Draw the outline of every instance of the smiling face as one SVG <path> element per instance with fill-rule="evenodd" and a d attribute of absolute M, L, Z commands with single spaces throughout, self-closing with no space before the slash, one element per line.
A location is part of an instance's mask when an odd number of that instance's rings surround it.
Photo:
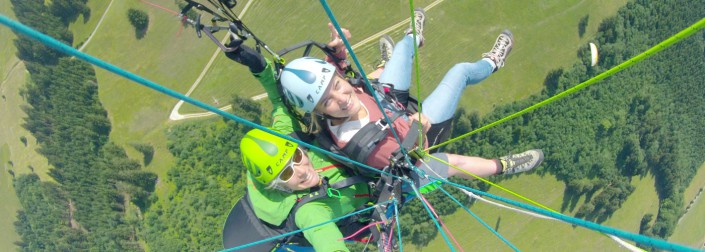
<path fill-rule="evenodd" d="M 351 84 L 346 80 L 338 75 L 335 75 L 326 91 L 317 105 L 315 111 L 320 114 L 324 114 L 332 117 L 343 118 L 351 117 L 352 120 L 357 119 L 357 115 L 361 108 L 361 103 Z"/>
<path fill-rule="evenodd" d="M 313 167 L 311 162 L 307 155 L 303 155 L 301 162 L 293 164 L 293 174 L 291 178 L 283 184 L 290 189 L 295 191 L 307 189 L 319 185 L 320 181 L 320 177 Z"/>

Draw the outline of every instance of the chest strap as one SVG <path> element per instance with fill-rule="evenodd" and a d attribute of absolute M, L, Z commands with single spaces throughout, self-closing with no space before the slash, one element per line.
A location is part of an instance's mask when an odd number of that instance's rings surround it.
<path fill-rule="evenodd" d="M 403 148 L 409 155 L 410 161 L 413 163 L 422 158 L 422 154 L 419 152 L 417 147 L 419 146 L 418 142 L 420 133 L 418 129 L 422 126 L 418 121 L 414 121 L 409 129 L 411 129 L 407 134 L 405 138 L 402 142 L 401 146 L 392 153 L 392 157 L 390 159 L 390 164 L 394 165 L 398 165 L 402 167 L 409 168 L 407 162 L 405 162 L 404 157 L 402 150 Z"/>
<path fill-rule="evenodd" d="M 367 159 L 380 141 L 384 139 L 389 133 L 390 125 L 382 118 L 374 122 L 371 122 L 362 127 L 341 150 L 344 153 L 350 158 L 361 163 L 365 163 Z M 395 111 L 389 119 L 393 123 L 396 119 L 405 114 L 405 111 Z"/>
<path fill-rule="evenodd" d="M 290 216 L 292 220 L 295 215 L 296 211 L 302 206 L 307 203 L 315 200 L 324 198 L 333 197 L 340 198 L 341 196 L 339 190 L 340 189 L 346 188 L 356 184 L 362 183 L 366 183 L 369 179 L 369 178 L 359 175 L 350 177 L 332 184 L 333 185 L 329 184 L 327 176 L 322 178 L 322 185 L 312 188 L 310 193 L 302 197 L 297 199 L 297 202 L 290 212 Z"/>

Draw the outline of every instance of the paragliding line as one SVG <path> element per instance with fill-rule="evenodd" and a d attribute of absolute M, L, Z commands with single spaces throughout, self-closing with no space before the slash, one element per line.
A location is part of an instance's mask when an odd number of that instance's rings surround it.
<path fill-rule="evenodd" d="M 517 117 L 562 98 L 568 95 L 585 88 L 601 80 L 625 69 L 636 63 L 641 61 L 662 50 L 690 36 L 704 27 L 705 27 L 705 18 L 704 18 L 687 28 L 638 55 L 602 73 L 574 87 L 564 91 L 549 98 L 506 117 L 484 126 L 449 140 L 426 149 L 426 151 L 432 150 L 446 145 L 476 133 L 480 132 L 509 120 Z"/>
<path fill-rule="evenodd" d="M 444 223 L 440 218 L 440 217 L 432 206 L 422 194 L 418 194 L 419 199 L 421 199 L 424 204 L 427 205 L 433 215 L 438 221 L 442 227 L 448 234 L 449 236 L 462 252 L 464 252 L 463 248 L 462 247 L 458 242 Z"/>
<path fill-rule="evenodd" d="M 350 159 L 341 155 L 329 152 L 318 147 L 287 135 L 282 134 L 229 113 L 220 110 L 216 108 L 155 83 L 133 73 L 129 72 L 95 57 L 77 50 L 51 37 L 13 20 L 3 15 L 0 15 L 0 23 L 16 31 L 40 42 L 59 51 L 68 55 L 74 56 L 87 62 L 123 77 L 167 95 L 187 102 L 227 118 L 254 128 L 259 129 L 276 136 L 299 144 L 322 153 L 328 153 L 328 155 L 353 163 L 368 170 L 382 174 L 388 175 L 394 178 L 401 179 L 400 177 L 380 170 Z"/>
<path fill-rule="evenodd" d="M 416 78 L 415 77 L 417 95 L 416 93 L 417 98 L 421 97 L 420 78 L 419 61 L 418 52 L 419 46 L 417 42 L 417 29 L 415 19 L 415 12 L 414 14 L 415 9 L 413 0 L 409 0 L 410 12 L 411 17 L 410 21 L 411 25 L 411 29 L 414 43 L 411 43 L 414 45 L 413 50 L 413 54 L 414 66 Z M 418 111 L 418 121 L 422 123 L 422 108 L 420 99 L 416 99 Z M 424 143 L 424 138 L 425 134 L 419 134 L 418 138 L 419 138 L 418 143 Z M 423 132 L 423 126 L 417 123 L 419 132 Z"/>
<path fill-rule="evenodd" d="M 432 155 L 427 155 L 427 156 L 463 173 L 471 176 L 481 181 L 499 189 L 517 197 L 531 203 L 540 207 L 557 213 L 556 211 L 549 208 L 537 202 L 503 187 L 492 182 L 486 179 L 461 169 L 443 160 Z"/>
<path fill-rule="evenodd" d="M 345 36 L 340 36 L 344 43 L 350 55 L 357 67 L 363 79 L 367 89 L 371 91 L 376 90 L 372 88 L 372 87 L 366 73 L 364 71 L 349 42 Z M 341 28 L 328 4 L 326 0 L 320 0 L 321 4 L 338 34 L 344 34 Z M 392 133 L 396 141 L 399 145 L 401 147 L 401 141 L 394 127 L 389 127 L 390 132 Z M 371 95 L 375 100 L 378 107 L 381 111 L 385 111 L 377 95 Z M 404 155 L 406 161 L 411 165 L 407 152 L 404 148 L 400 148 L 401 151 Z M 382 113 L 386 122 L 390 125 L 392 125 L 391 121 L 386 113 Z"/>
<path fill-rule="evenodd" d="M 393 203 L 394 209 L 394 214 L 396 222 L 396 226 L 398 231 L 397 233 L 399 246 L 399 251 L 402 252 L 403 252 L 403 246 L 401 230 L 399 218 L 399 213 L 397 203 L 398 205 L 398 203 L 395 197 Z"/>
<path fill-rule="evenodd" d="M 430 216 L 436 226 L 436 227 L 440 232 L 446 243 L 451 250 L 451 251 L 455 251 L 455 249 L 449 240 L 449 239 L 439 224 L 438 220 L 434 216 L 434 215 L 429 208 L 429 207 L 425 201 L 422 201 L 422 205 L 427 212 Z M 408 181 L 408 183 L 413 190 L 415 194 L 419 196 L 419 197 L 423 197 L 420 195 L 422 195 L 416 187 L 413 182 Z"/>
<path fill-rule="evenodd" d="M 143 0 L 139 0 L 144 3 L 152 6 L 166 11 L 171 13 L 175 15 L 179 15 L 179 13 L 177 12 L 166 8 L 150 2 Z"/>
<path fill-rule="evenodd" d="M 282 238 L 294 235 L 298 233 L 324 225 L 332 222 L 336 222 L 351 216 L 369 211 L 375 209 L 376 206 L 386 204 L 392 202 L 392 200 L 389 200 L 382 203 L 379 203 L 364 209 L 359 210 L 337 218 L 314 225 L 294 231 L 275 236 L 261 240 L 231 248 L 222 250 L 219 252 L 226 252 L 233 251 L 241 249 L 260 244 L 266 242 Z"/>
<path fill-rule="evenodd" d="M 447 180 L 443 180 L 436 178 L 439 182 L 470 191 L 476 194 L 494 199 L 509 204 L 529 210 L 533 212 L 564 221 L 571 224 L 580 226 L 603 233 L 612 235 L 623 238 L 645 245 L 667 250 L 676 251 L 698 251 L 698 250 L 681 245 L 672 243 L 666 241 L 613 228 L 605 226 L 585 220 L 572 217 L 555 212 L 547 210 L 534 206 L 528 204 L 515 201 L 475 189 L 456 183 Z"/>
<path fill-rule="evenodd" d="M 517 248 L 506 239 L 494 229 L 485 222 L 478 216 L 463 204 L 460 202 L 443 188 L 439 187 L 440 190 L 456 203 L 477 220 L 482 225 L 489 230 L 496 236 L 509 246 L 515 251 L 521 251 Z"/>

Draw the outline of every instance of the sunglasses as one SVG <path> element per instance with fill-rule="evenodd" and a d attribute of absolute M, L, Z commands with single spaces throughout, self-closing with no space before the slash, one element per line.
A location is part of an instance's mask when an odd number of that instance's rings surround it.
<path fill-rule="evenodd" d="M 302 150 L 300 148 L 296 148 L 295 152 L 291 160 L 287 166 L 281 171 L 278 177 L 278 179 L 282 182 L 286 182 L 290 180 L 293 176 L 294 174 L 294 165 L 298 165 L 302 162 L 304 154 Z"/>

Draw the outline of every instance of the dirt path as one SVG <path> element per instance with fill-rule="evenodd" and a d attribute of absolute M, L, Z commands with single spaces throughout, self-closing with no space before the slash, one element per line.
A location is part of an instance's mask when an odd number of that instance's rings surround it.
<path fill-rule="evenodd" d="M 16 60 L 11 67 L 7 73 L 5 77 L 1 83 L 0 84 L 0 89 L 3 96 L 4 94 L 4 88 L 3 88 L 5 83 L 6 83 L 8 79 L 20 62 L 20 60 Z M 14 58 L 16 59 L 16 57 Z"/>
<path fill-rule="evenodd" d="M 684 214 L 680 217 L 677 223 L 677 225 L 680 224 L 680 223 L 685 216 L 686 215 L 687 215 L 692 206 L 697 203 L 697 202 L 705 190 L 705 186 L 703 186 L 698 192 L 694 198 L 689 203 L 686 207 L 685 210 Z M 705 244 L 703 245 L 704 247 L 705 245 Z"/>
<path fill-rule="evenodd" d="M 79 51 L 83 51 L 83 50 L 90 41 L 95 34 L 97 30 L 101 25 L 104 19 L 109 11 L 111 6 L 112 6 L 113 0 L 111 0 L 108 6 L 93 30 L 90 35 L 85 41 L 80 48 L 78 48 Z"/>

